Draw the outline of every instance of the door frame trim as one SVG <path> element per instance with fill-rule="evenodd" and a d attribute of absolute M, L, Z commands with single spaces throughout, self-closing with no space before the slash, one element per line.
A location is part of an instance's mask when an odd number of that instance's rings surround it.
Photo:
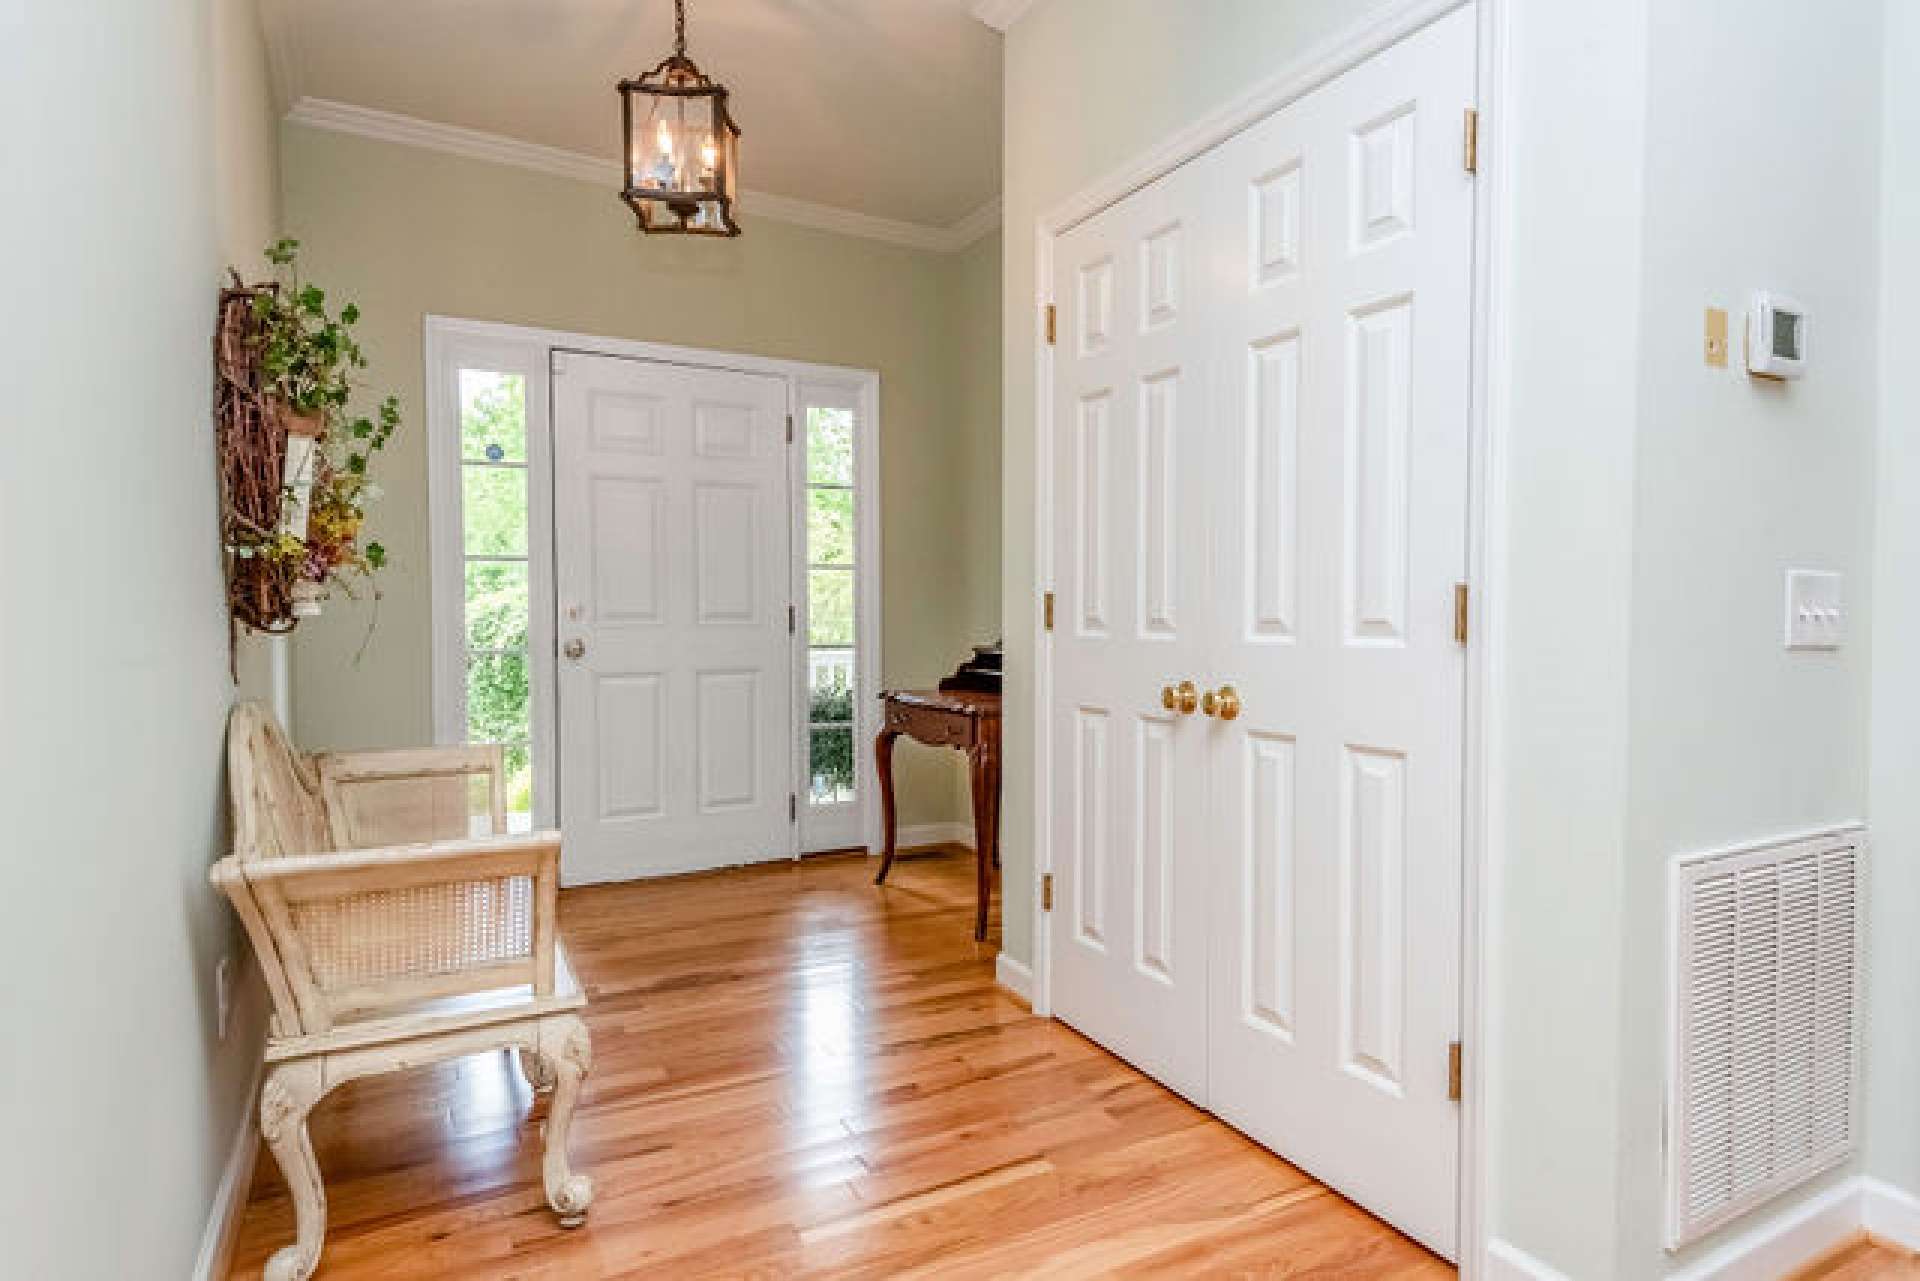
<path fill-rule="evenodd" d="M 1475 100 L 1479 130 L 1472 234 L 1468 573 L 1474 621 L 1467 650 L 1463 736 L 1462 954 L 1461 1031 L 1465 1046 L 1460 1121 L 1458 1266 L 1465 1281 L 1485 1276 L 1490 1170 L 1487 1117 L 1497 1035 L 1495 923 L 1501 841 L 1499 800 L 1503 790 L 1498 737 L 1505 686 L 1500 630 L 1505 589 L 1504 545 L 1510 339 L 1506 302 L 1511 270 L 1512 136 L 1504 112 L 1510 100 L 1509 33 L 1513 0 L 1400 0 L 1305 51 L 1266 79 L 1048 209 L 1035 220 L 1034 536 L 1036 597 L 1054 589 L 1053 513 L 1054 355 L 1041 320 L 1052 305 L 1056 240 L 1081 223 L 1335 78 L 1470 3 L 1476 4 Z M 1033 923 L 1032 1010 L 1051 1018 L 1051 924 L 1041 906 L 1042 879 L 1054 871 L 1051 800 L 1054 763 L 1050 718 L 1053 650 L 1041 609 L 1032 613 L 1031 640 L 1035 657 L 1031 916 Z"/>
<path fill-rule="evenodd" d="M 801 384 L 843 389 L 857 396 L 863 426 L 855 437 L 857 666 L 855 719 L 858 831 L 869 849 L 878 848 L 880 815 L 871 755 L 858 749 L 877 732 L 883 632 L 880 461 L 880 375 L 874 370 L 618 338 L 429 313 L 423 317 L 431 619 L 430 678 L 434 741 L 442 744 L 465 741 L 463 664 L 449 660 L 465 648 L 457 408 L 446 373 L 452 362 L 471 356 L 528 375 L 529 668 L 535 772 L 536 826 L 558 826 L 557 705 L 554 577 L 553 442 L 550 383 L 552 353 L 565 351 L 778 377 L 786 382 L 788 412 L 798 414 Z M 796 449 L 789 454 L 788 478 L 792 512 L 788 591 L 796 608 L 804 578 L 804 468 Z M 804 797 L 806 723 L 796 714 L 791 730 L 791 787 Z M 807 647 L 795 636 L 792 648 L 793 708 L 801 708 Z M 798 857 L 804 818 L 792 826 L 792 853 Z"/>

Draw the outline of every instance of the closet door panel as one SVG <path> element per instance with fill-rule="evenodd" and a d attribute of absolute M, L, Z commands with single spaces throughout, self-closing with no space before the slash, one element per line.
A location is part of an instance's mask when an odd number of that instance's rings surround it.
<path fill-rule="evenodd" d="M 1443 1254 L 1455 1250 L 1459 1112 L 1448 1096 L 1448 1044 L 1458 1036 L 1464 652 L 1452 635 L 1454 585 L 1465 577 L 1472 185 L 1460 161 L 1460 116 L 1472 99 L 1474 20 L 1471 7 L 1443 19 L 1223 145 L 1210 200 L 1242 212 L 1238 234 L 1222 238 L 1221 295 L 1213 305 L 1214 365 L 1223 372 L 1209 471 L 1228 480 L 1209 494 L 1217 595 L 1208 655 L 1214 682 L 1238 693 L 1240 714 L 1208 723 L 1211 796 L 1208 866 L 1213 905 L 1208 1105 L 1226 1120 Z"/>
<path fill-rule="evenodd" d="M 1203 1101 L 1206 1081 L 1206 741 L 1197 713 L 1164 703 L 1162 691 L 1204 681 L 1210 604 L 1206 506 L 1207 433 L 1213 429 L 1205 321 L 1207 280 L 1198 270 L 1209 232 L 1197 174 L 1181 170 L 1066 234 L 1056 245 L 1057 342 L 1054 355 L 1053 528 L 1056 602 L 1051 717 L 1054 769 L 1052 815 L 1056 886 L 1052 944 L 1054 1009 L 1061 1018 L 1184 1094 Z"/>

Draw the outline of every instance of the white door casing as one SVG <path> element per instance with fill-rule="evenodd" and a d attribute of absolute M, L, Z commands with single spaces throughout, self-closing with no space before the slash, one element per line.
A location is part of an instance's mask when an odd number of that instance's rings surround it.
<path fill-rule="evenodd" d="M 1244 220 L 1223 241 L 1216 331 L 1221 398 L 1209 470 L 1229 481 L 1215 497 L 1213 534 L 1218 604 L 1210 653 L 1216 682 L 1235 686 L 1244 710 L 1235 721 L 1211 723 L 1214 957 L 1208 1103 L 1215 1112 L 1444 1255 L 1456 1254 L 1459 1116 L 1449 1097 L 1449 1045 L 1459 1034 L 1465 652 L 1454 635 L 1454 586 L 1467 578 L 1472 192 L 1461 158 L 1460 119 L 1473 94 L 1475 21 L 1467 8 L 1383 52 L 1219 148 L 1207 197 Z"/>
<path fill-rule="evenodd" d="M 1456 1254 L 1460 1118 L 1448 1095 L 1448 1043 L 1459 1036 L 1464 654 L 1453 637 L 1453 587 L 1466 577 L 1473 197 L 1460 155 L 1460 113 L 1473 101 L 1476 19 L 1468 5 L 1398 42 L 1063 234 L 1053 245 L 1058 341 L 1052 353 L 1052 561 L 1058 608 L 1051 643 L 1051 993 L 1055 1012 L 1443 1254 Z M 1144 866 L 1175 868 L 1168 934 L 1173 980 L 1143 962 Z M 1233 722 L 1161 712 L 1158 685 L 1185 675 L 1205 689 L 1234 685 L 1244 710 Z M 1164 859 L 1145 837 L 1169 830 Z"/>
<path fill-rule="evenodd" d="M 1205 741 L 1187 712 L 1163 706 L 1162 690 L 1205 679 L 1209 587 L 1206 560 L 1207 335 L 1193 256 L 1205 241 L 1197 173 L 1179 171 L 1077 228 L 1062 241 L 1054 285 L 1062 305 L 1061 356 L 1055 385 L 1054 538 L 1059 569 L 1051 704 L 1059 793 L 1052 811 L 1056 875 L 1053 1011 L 1190 1098 L 1205 1097 L 1206 883 L 1198 865 L 1205 826 Z"/>
<path fill-rule="evenodd" d="M 789 629 L 790 487 L 786 420 L 789 385 L 779 377 L 557 350 L 553 357 L 555 540 L 561 812 L 567 829 L 563 874 L 569 885 L 788 857 L 792 851 L 792 635 Z"/>

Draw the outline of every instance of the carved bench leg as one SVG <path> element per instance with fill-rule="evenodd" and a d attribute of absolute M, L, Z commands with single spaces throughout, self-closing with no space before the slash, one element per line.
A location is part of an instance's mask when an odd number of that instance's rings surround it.
<path fill-rule="evenodd" d="M 524 1045 L 515 1049 L 521 1071 L 529 1086 L 537 1094 L 548 1093 L 556 1087 L 556 1076 L 542 1057 Z"/>
<path fill-rule="evenodd" d="M 569 1132 L 582 1081 L 591 1067 L 590 1039 L 584 1022 L 574 1014 L 545 1018 L 539 1025 L 540 1056 L 555 1082 L 547 1119 L 542 1174 L 547 1198 L 563 1227 L 576 1227 L 584 1223 L 593 1195 L 593 1184 L 588 1175 L 571 1172 L 567 1155 Z"/>
<path fill-rule="evenodd" d="M 308 1134 L 308 1115 L 323 1093 L 321 1065 L 316 1061 L 286 1063 L 272 1068 L 263 1083 L 259 1116 L 261 1133 L 273 1153 L 293 1198 L 296 1217 L 296 1243 L 278 1250 L 269 1260 L 263 1272 L 264 1281 L 306 1281 L 316 1269 L 325 1239 L 327 1213 L 324 1187 Z"/>

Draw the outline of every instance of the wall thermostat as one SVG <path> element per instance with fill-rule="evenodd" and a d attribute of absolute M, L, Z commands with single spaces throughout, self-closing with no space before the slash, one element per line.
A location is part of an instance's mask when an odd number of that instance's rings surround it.
<path fill-rule="evenodd" d="M 1772 379 L 1794 379 L 1803 376 L 1807 357 L 1807 321 L 1805 309 L 1793 300 L 1781 294 L 1755 291 L 1750 302 L 1746 338 L 1747 369 L 1751 374 Z"/>

